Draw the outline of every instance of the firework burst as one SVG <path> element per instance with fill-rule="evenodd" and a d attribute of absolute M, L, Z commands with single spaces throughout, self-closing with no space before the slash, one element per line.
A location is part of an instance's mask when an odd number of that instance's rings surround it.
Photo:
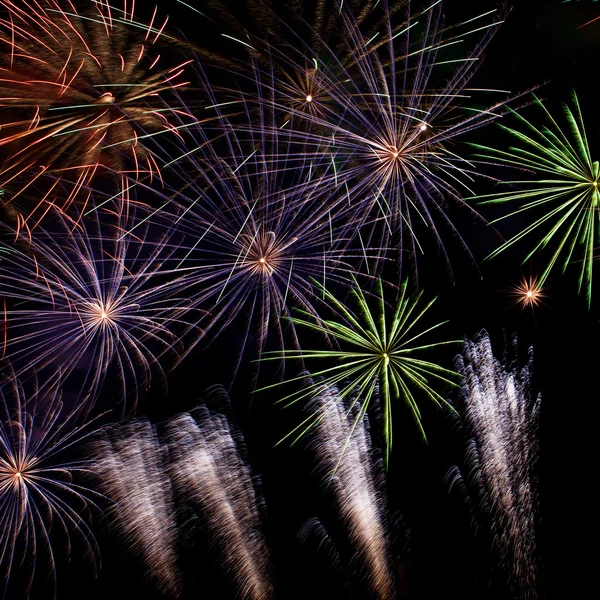
<path fill-rule="evenodd" d="M 316 52 L 305 43 L 302 57 L 290 59 L 284 51 L 272 48 L 273 61 L 280 68 L 268 71 L 258 65 L 255 69 L 259 102 L 270 102 L 275 106 L 277 136 L 287 135 L 294 155 L 304 162 L 308 156 L 330 164 L 329 173 L 322 185 L 342 189 L 355 209 L 355 225 L 367 234 L 368 244 L 387 247 L 393 244 L 416 263 L 416 257 L 425 251 L 426 245 L 420 238 L 421 234 L 433 237 L 436 246 L 449 264 L 449 258 L 441 230 L 445 227 L 467 249 L 449 215 L 449 201 L 477 215 L 462 199 L 470 194 L 469 185 L 474 166 L 451 148 L 458 138 L 486 124 L 506 112 L 506 99 L 484 109 L 468 106 L 473 91 L 468 85 L 475 72 L 483 51 L 501 21 L 484 22 L 489 12 L 447 29 L 442 24 L 442 4 L 437 2 L 420 12 L 412 13 L 409 4 L 404 22 L 392 26 L 391 9 L 385 1 L 378 8 L 386 18 L 377 21 L 380 29 L 368 37 L 362 27 L 361 13 L 357 16 L 345 6 L 339 14 L 339 37 L 346 45 L 343 51 Z M 461 59 L 447 58 L 445 48 L 462 42 L 469 35 L 480 35 L 470 53 Z M 279 76 L 282 69 L 288 73 L 287 77 Z"/>
<path fill-rule="evenodd" d="M 282 317 L 289 316 L 292 307 L 298 307 L 315 316 L 317 299 L 311 283 L 312 277 L 322 282 L 349 283 L 349 272 L 355 272 L 358 262 L 381 254 L 383 250 L 370 248 L 350 249 L 352 210 L 344 194 L 322 185 L 327 170 L 318 159 L 289 163 L 286 142 L 265 134 L 266 127 L 249 140 L 238 134 L 239 122 L 250 123 L 252 119 L 269 120 L 268 105 L 257 116 L 250 107 L 236 115 L 234 121 L 222 114 L 216 100 L 211 109 L 217 112 L 210 125 L 187 130 L 186 135 L 194 138 L 181 156 L 171 162 L 169 169 L 187 183 L 172 194 L 154 220 L 158 224 L 166 218 L 168 227 L 175 227 L 185 237 L 180 245 L 182 259 L 172 270 L 183 275 L 192 303 L 208 313 L 201 323 L 203 331 L 215 337 L 235 321 L 242 332 L 238 366 L 250 339 L 254 338 L 259 356 L 270 338 L 281 346 L 287 338 L 297 347 L 296 335 L 293 326 L 286 329 Z"/>
<path fill-rule="evenodd" d="M 511 295 L 514 299 L 514 304 L 520 305 L 523 309 L 528 308 L 533 309 L 541 305 L 547 297 L 547 294 L 545 290 L 538 281 L 538 278 L 532 275 L 528 277 L 524 276 L 521 279 L 511 290 Z"/>
<path fill-rule="evenodd" d="M 304 313 L 305 318 L 291 317 L 294 323 L 320 333 L 337 345 L 339 349 L 311 350 L 285 350 L 286 359 L 292 359 L 329 361 L 335 365 L 312 373 L 316 377 L 323 377 L 323 383 L 318 382 L 286 397 L 281 401 L 294 402 L 317 395 L 324 384 L 333 388 L 343 383 L 338 392 L 341 399 L 358 390 L 361 407 L 358 416 L 364 416 L 375 394 L 379 392 L 382 401 L 387 462 L 392 444 L 392 404 L 400 400 L 405 401 L 424 436 L 416 395 L 421 394 L 439 406 L 449 404 L 432 386 L 432 382 L 456 386 L 452 380 L 457 373 L 419 357 L 423 352 L 458 342 L 454 341 L 423 343 L 422 338 L 444 324 L 440 323 L 423 330 L 419 328 L 420 320 L 434 302 L 420 303 L 422 292 L 413 297 L 407 294 L 407 281 L 401 286 L 400 295 L 391 315 L 388 311 L 382 284 L 379 280 L 378 292 L 375 296 L 376 311 L 372 311 L 370 304 L 360 286 L 355 283 L 352 293 L 360 311 L 356 314 L 324 287 L 319 286 L 326 302 L 334 316 L 331 320 Z M 300 431 L 300 436 L 320 418 L 317 413 L 303 422 L 291 435 Z"/>
<path fill-rule="evenodd" d="M 76 482 L 77 476 L 88 471 L 88 461 L 69 459 L 69 450 L 89 435 L 79 423 L 81 410 L 70 411 L 65 407 L 58 382 L 41 390 L 33 380 L 27 390 L 5 363 L 0 388 L 0 573 L 7 591 L 11 572 L 25 570 L 28 591 L 32 585 L 43 556 L 47 555 L 53 585 L 56 590 L 56 560 L 52 542 L 57 530 L 63 533 L 67 544 L 66 553 L 70 555 L 72 543 L 77 539 L 94 560 L 98 554 L 96 541 L 87 523 L 93 503 L 90 499 L 92 492 Z"/>
<path fill-rule="evenodd" d="M 138 228 L 138 240 L 123 233 L 125 219 L 118 216 L 111 222 L 86 221 L 87 232 L 80 225 L 72 230 L 70 221 L 58 217 L 51 228 L 41 230 L 32 238 L 7 226 L 0 244 L 0 296 L 3 302 L 3 319 L 6 325 L 2 353 L 11 360 L 20 376 L 42 370 L 50 381 L 58 370 L 67 378 L 72 375 L 77 385 L 95 401 L 109 371 L 115 376 L 109 379 L 120 388 L 114 390 L 123 400 L 130 399 L 135 403 L 138 392 L 148 389 L 153 374 L 163 376 L 163 367 L 159 358 L 173 357 L 175 364 L 181 356 L 177 330 L 183 334 L 191 329 L 183 320 L 189 305 L 174 296 L 177 286 L 176 278 L 165 275 L 160 265 L 173 253 L 170 235 L 155 238 Z"/>
<path fill-rule="evenodd" d="M 161 40 L 172 41 L 164 32 L 167 20 L 161 20 L 155 10 L 149 23 L 143 24 L 134 20 L 134 2 L 123 1 L 122 8 L 111 6 L 107 1 L 89 2 L 90 9 L 80 13 L 71 2 L 52 0 L 39 2 L 3 0 L 0 5 L 5 14 L 0 20 L 0 106 L 7 119 L 2 123 L 0 177 L 0 189 L 27 173 L 26 179 L 37 178 L 42 172 L 66 176 L 75 183 L 72 192 L 59 204 L 59 208 L 69 207 L 81 188 L 87 186 L 98 171 L 104 167 L 122 174 L 138 176 L 142 171 L 157 175 L 159 166 L 147 143 L 150 139 L 167 132 L 177 132 L 171 117 L 184 114 L 179 108 L 169 107 L 163 99 L 175 88 L 186 85 L 182 78 L 183 64 L 164 71 L 159 67 L 160 55 L 154 48 Z"/>
<path fill-rule="evenodd" d="M 477 197 L 484 204 L 516 204 L 515 209 L 495 220 L 494 223 L 513 216 L 529 217 L 530 221 L 523 229 L 496 249 L 489 257 L 495 257 L 522 240 L 537 236 L 541 239 L 526 256 L 524 262 L 543 252 L 549 253 L 549 260 L 539 279 L 539 284 L 543 285 L 553 269 L 558 268 L 564 272 L 571 263 L 579 264 L 579 290 L 584 289 L 589 307 L 591 302 L 593 265 L 598 244 L 600 193 L 600 162 L 592 160 L 577 95 L 573 94 L 571 107 L 565 104 L 564 113 L 567 129 L 563 130 L 542 102 L 536 99 L 536 104 L 547 119 L 547 125 L 540 127 L 519 115 L 515 115 L 521 125 L 520 129 L 501 126 L 515 141 L 516 145 L 507 151 L 476 144 L 479 157 L 492 160 L 499 165 L 517 168 L 527 172 L 532 177 L 502 183 L 518 188 Z"/>

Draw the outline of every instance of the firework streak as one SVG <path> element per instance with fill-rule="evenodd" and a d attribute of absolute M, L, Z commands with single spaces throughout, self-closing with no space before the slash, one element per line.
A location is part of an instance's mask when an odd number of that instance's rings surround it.
<path fill-rule="evenodd" d="M 490 520 L 492 538 L 500 553 L 503 567 L 507 572 L 517 598 L 537 598 L 536 548 L 534 525 L 537 503 L 536 490 L 537 442 L 536 433 L 541 396 L 532 398 L 530 370 L 531 362 L 521 369 L 497 360 L 493 354 L 489 337 L 485 333 L 473 341 L 466 342 L 465 349 L 456 362 L 463 377 L 462 401 L 465 407 L 462 420 L 471 437 L 466 458 L 470 471 L 470 483 L 474 491 L 470 500 L 474 509 L 482 513 Z M 462 479 L 459 470 L 455 468 L 450 471 L 452 482 L 469 487 Z"/>
<path fill-rule="evenodd" d="M 261 532 L 259 505 L 261 501 L 255 491 L 250 470 L 241 457 L 230 424 L 221 416 L 202 407 L 189 414 L 182 414 L 170 421 L 167 431 L 167 438 L 172 458 L 171 469 L 173 486 L 183 503 L 204 514 L 208 527 L 211 544 L 217 547 L 228 578 L 234 582 L 236 597 L 246 600 L 265 600 L 275 597 L 269 574 L 270 563 L 269 552 Z"/>
<path fill-rule="evenodd" d="M 94 446 L 95 470 L 100 479 L 102 491 L 115 502 L 114 519 L 133 551 L 140 554 L 161 591 L 176 597 L 181 594 L 181 581 L 177 564 L 176 544 L 198 541 L 191 531 L 185 513 L 196 512 L 207 525 L 199 540 L 218 549 L 228 580 L 233 582 L 236 597 L 245 600 L 267 600 L 275 596 L 270 577 L 269 551 L 261 531 L 262 498 L 255 491 L 253 478 L 243 457 L 243 441 L 224 417 L 201 406 L 192 412 L 178 415 L 165 425 L 164 446 L 159 440 L 154 427 L 143 419 L 114 427 Z M 225 392 L 217 393 L 212 398 L 226 397 Z"/>
<path fill-rule="evenodd" d="M 316 424 L 311 431 L 311 443 L 319 462 L 319 470 L 327 484 L 327 492 L 335 503 L 352 545 L 357 550 L 354 559 L 356 569 L 365 575 L 373 597 L 383 600 L 395 598 L 393 579 L 390 569 L 390 561 L 386 519 L 382 499 L 382 461 L 374 456 L 366 423 L 356 397 L 348 399 L 349 410 L 335 387 L 323 385 L 320 393 L 308 407 L 309 412 L 317 415 Z"/>
<path fill-rule="evenodd" d="M 123 424 L 108 432 L 107 436 L 95 443 L 93 448 L 94 470 L 100 478 L 102 491 L 115 502 L 113 518 L 131 548 L 145 563 L 147 570 L 161 591 L 175 597 L 179 595 L 180 577 L 177 569 L 175 544 L 177 529 L 171 484 L 165 471 L 166 463 L 165 449 L 160 445 L 154 428 L 148 421 L 138 420 Z"/>

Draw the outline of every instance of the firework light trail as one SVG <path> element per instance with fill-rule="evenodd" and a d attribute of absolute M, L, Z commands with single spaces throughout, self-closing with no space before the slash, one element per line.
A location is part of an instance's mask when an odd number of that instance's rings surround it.
<path fill-rule="evenodd" d="M 161 591 L 175 597 L 183 592 L 176 548 L 201 544 L 217 554 L 219 564 L 233 588 L 235 597 L 245 600 L 267 600 L 275 596 L 270 574 L 270 557 L 261 526 L 262 498 L 255 490 L 256 482 L 244 458 L 243 440 L 222 414 L 213 412 L 202 405 L 190 413 L 183 413 L 169 420 L 161 437 L 146 419 L 113 426 L 93 447 L 94 471 L 101 481 L 100 488 L 115 504 L 112 517 L 133 551 L 141 556 Z M 196 536 L 188 517 L 192 511 L 206 527 Z M 228 400 L 226 392 L 220 388 L 209 393 L 213 401 Z"/>
<path fill-rule="evenodd" d="M 239 446 L 240 440 L 225 418 L 200 406 L 190 414 L 184 413 L 171 420 L 167 428 L 167 438 L 172 459 L 170 470 L 174 488 L 184 504 L 201 513 L 206 522 L 210 544 L 218 549 L 220 564 L 234 585 L 236 598 L 247 600 L 265 600 L 275 597 L 270 575 L 270 561 L 268 548 L 261 532 L 260 505 L 262 501 L 255 491 L 252 475 L 240 452 Z"/>
<path fill-rule="evenodd" d="M 71 458 L 68 452 L 90 434 L 89 424 L 81 425 L 81 411 L 77 408 L 70 412 L 64 405 L 62 391 L 57 380 L 51 387 L 39 388 L 36 381 L 29 381 L 27 387 L 16 378 L 10 366 L 5 363 L 0 374 L 2 379 L 0 390 L 0 579 L 5 587 L 3 597 L 13 597 L 15 590 L 9 590 L 9 581 L 13 571 L 25 571 L 26 591 L 30 592 L 40 565 L 45 560 L 49 562 L 51 583 L 56 594 L 56 558 L 53 543 L 57 533 L 62 533 L 66 548 L 61 550 L 70 558 L 72 547 L 82 548 L 95 559 L 98 555 L 97 544 L 89 525 L 92 491 L 77 483 L 77 476 L 88 471 L 89 461 Z"/>
<path fill-rule="evenodd" d="M 464 406 L 462 420 L 470 438 L 466 460 L 470 473 L 467 482 L 463 481 L 459 470 L 455 467 L 448 473 L 452 483 L 474 491 L 469 500 L 474 509 L 487 517 L 491 524 L 491 536 L 501 555 L 502 566 L 507 572 L 516 598 L 537 599 L 538 578 L 536 568 L 535 516 L 537 507 L 536 480 L 538 446 L 537 429 L 541 396 L 533 397 L 531 382 L 531 351 L 528 365 L 520 368 L 506 360 L 501 362 L 494 356 L 488 335 L 483 333 L 473 341 L 466 342 L 463 354 L 457 358 L 457 366 L 463 378 L 461 401 Z M 515 339 L 512 345 L 516 353 L 517 344 Z"/>
<path fill-rule="evenodd" d="M 365 576 L 373 597 L 383 600 L 395 598 L 393 578 L 390 568 L 391 564 L 382 486 L 384 469 L 381 459 L 374 454 L 368 430 L 368 421 L 364 418 L 357 398 L 342 398 L 336 387 L 323 384 L 319 393 L 306 409 L 315 416 L 317 423 L 310 431 L 311 445 L 319 462 L 319 470 L 326 484 L 326 492 L 334 501 L 351 543 L 356 550 L 352 567 Z"/>
<path fill-rule="evenodd" d="M 92 453 L 93 469 L 100 481 L 100 488 L 115 504 L 111 514 L 118 529 L 136 555 L 140 556 L 151 576 L 161 591 L 172 597 L 178 597 L 180 588 L 180 577 L 177 566 L 176 543 L 177 527 L 171 483 L 166 472 L 166 450 L 160 445 L 154 427 L 146 420 L 137 420 L 117 426 L 100 439 L 94 442 Z"/>

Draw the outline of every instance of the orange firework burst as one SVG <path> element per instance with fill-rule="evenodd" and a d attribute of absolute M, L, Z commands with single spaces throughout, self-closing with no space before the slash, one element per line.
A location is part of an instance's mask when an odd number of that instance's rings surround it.
<path fill-rule="evenodd" d="M 523 276 L 519 282 L 512 288 L 511 293 L 515 300 L 515 304 L 519 304 L 524 309 L 528 307 L 533 309 L 542 304 L 547 295 L 537 277 L 530 275 L 529 277 Z"/>
<path fill-rule="evenodd" d="M 122 8 L 111 7 L 106 0 L 90 3 L 92 8 L 81 14 L 69 0 L 18 1 L 0 0 L 0 107 L 6 116 L 2 119 L 0 143 L 0 189 L 16 184 L 20 189 L 23 176 L 27 182 L 47 172 L 62 178 L 67 172 L 75 190 L 56 206 L 63 209 L 71 202 L 79 189 L 88 185 L 99 169 L 106 168 L 125 177 L 142 173 L 158 174 L 160 168 L 147 143 L 149 139 L 166 132 L 177 133 L 176 118 L 185 111 L 167 105 L 164 95 L 186 84 L 181 78 L 185 63 L 164 71 L 159 67 L 160 55 L 154 51 L 159 40 L 174 40 L 164 33 L 167 20 L 159 20 L 156 8 L 148 24 L 134 22 L 134 1 L 123 0 Z"/>

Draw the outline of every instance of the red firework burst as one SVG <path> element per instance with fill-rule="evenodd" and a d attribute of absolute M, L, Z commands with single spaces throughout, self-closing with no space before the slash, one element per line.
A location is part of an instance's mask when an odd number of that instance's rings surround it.
<path fill-rule="evenodd" d="M 122 9 L 111 6 L 105 0 L 91 3 L 92 7 L 84 12 L 78 11 L 69 0 L 18 1 L 0 0 L 0 106 L 4 115 L 0 140 L 0 188 L 15 187 L 20 191 L 41 174 L 47 173 L 74 182 L 73 191 L 54 203 L 58 208 L 66 208 L 99 171 L 108 169 L 124 177 L 138 177 L 140 173 L 159 174 L 159 166 L 149 141 L 164 133 L 177 133 L 174 116 L 185 112 L 167 104 L 168 95 L 187 83 L 182 80 L 185 62 L 167 70 L 161 69 L 156 44 L 177 41 L 164 32 L 168 19 L 159 20 L 156 8 L 149 22 L 143 24 L 134 20 L 135 1 L 122 0 Z"/>

